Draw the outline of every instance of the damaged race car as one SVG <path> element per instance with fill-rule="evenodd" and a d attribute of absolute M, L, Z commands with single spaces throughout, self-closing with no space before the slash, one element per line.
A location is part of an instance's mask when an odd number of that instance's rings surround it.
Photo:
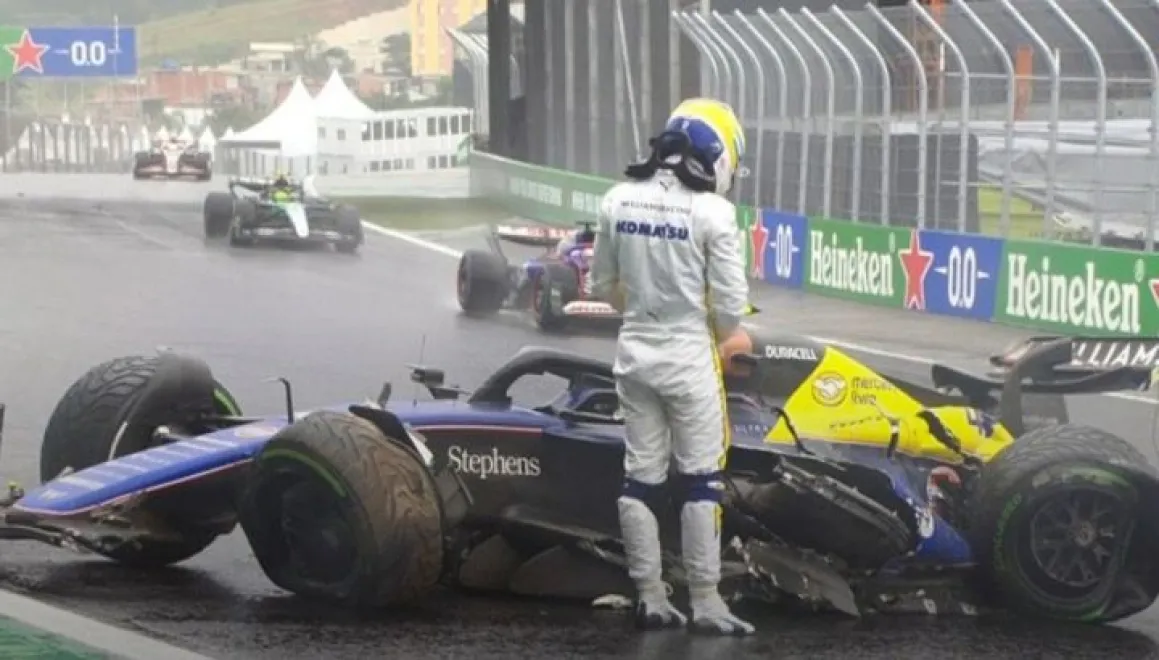
<path fill-rule="evenodd" d="M 286 411 L 276 415 L 248 417 L 204 362 L 173 353 L 114 359 L 93 368 L 67 390 L 48 422 L 42 447 L 41 486 L 26 494 L 15 488 L 2 508 L 0 535 L 89 550 L 127 564 L 152 567 L 188 559 L 240 523 L 263 570 L 274 584 L 301 596 L 357 607 L 383 607 L 419 598 L 441 583 L 469 590 L 589 599 L 633 592 L 624 570 L 616 507 L 622 480 L 622 421 L 609 363 L 557 350 L 525 347 L 471 392 L 448 384 L 441 370 L 414 365 L 411 380 L 427 388 L 434 401 L 393 401 L 389 382 L 375 400 L 300 414 L 294 410 L 290 383 L 284 380 Z M 1031 395 L 1042 399 L 1150 386 L 1149 369 L 1058 370 L 1071 361 L 1069 341 L 1048 342 L 1025 352 L 996 379 L 934 365 L 930 385 L 911 383 L 875 371 L 832 346 L 792 336 L 759 336 L 753 331 L 753 352 L 734 356 L 727 384 L 732 431 L 722 523 L 726 555 L 722 590 L 731 596 L 859 614 L 895 611 L 968 614 L 991 609 L 1086 623 L 1111 622 L 1150 607 L 1158 592 L 1159 477 L 1141 453 L 1123 438 L 1060 418 L 1027 424 Z M 513 404 L 512 390 L 524 376 L 557 376 L 559 396 L 535 407 Z M 682 585 L 676 505 L 660 511 L 667 581 Z"/>
<path fill-rule="evenodd" d="M 353 206 L 334 202 L 323 197 L 314 187 L 312 176 L 300 181 L 279 177 L 274 179 L 236 178 L 230 180 L 227 192 L 212 192 L 207 195 L 203 206 L 205 235 L 208 240 L 226 238 L 232 247 L 249 247 L 260 241 L 319 244 L 331 244 L 338 252 L 355 253 L 364 242 L 364 233 L 359 212 Z"/>
<path fill-rule="evenodd" d="M 197 143 L 185 142 L 175 137 L 168 140 L 158 141 L 150 150 L 135 153 L 132 173 L 134 179 L 166 178 L 173 179 L 187 178 L 199 181 L 207 181 L 212 179 L 212 154 L 199 149 Z"/>
<path fill-rule="evenodd" d="M 576 321 L 618 327 L 622 319 L 620 312 L 608 302 L 587 299 L 588 274 L 594 252 L 595 236 L 590 222 L 584 222 L 575 230 L 542 227 L 500 226 L 489 235 L 489 250 L 469 249 L 461 256 L 456 279 L 458 301 L 464 313 L 474 316 L 490 316 L 504 309 L 530 311 L 540 329 L 560 332 Z M 501 241 L 546 248 L 545 252 L 520 264 L 513 264 L 503 252 Z"/>

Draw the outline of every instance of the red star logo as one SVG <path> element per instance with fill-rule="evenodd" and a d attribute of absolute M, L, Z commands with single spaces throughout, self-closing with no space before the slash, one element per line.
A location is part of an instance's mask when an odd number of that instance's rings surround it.
<path fill-rule="evenodd" d="M 13 58 L 13 75 L 27 69 L 43 74 L 42 56 L 50 47 L 46 44 L 37 44 L 32 40 L 29 30 L 25 29 L 18 44 L 9 44 L 4 46 Z"/>
<path fill-rule="evenodd" d="M 933 253 L 921 248 L 919 230 L 911 230 L 909 248 L 905 250 L 899 250 L 898 257 L 902 264 L 906 279 L 906 286 L 903 301 L 904 307 L 908 309 L 924 310 L 926 306 L 925 299 L 925 280 L 934 259 Z"/>
<path fill-rule="evenodd" d="M 764 225 L 759 209 L 755 215 L 755 221 L 750 231 L 752 274 L 755 278 L 763 280 L 765 275 L 765 268 L 764 259 L 769 237 L 769 231 Z"/>
<path fill-rule="evenodd" d="M 1159 278 L 1155 279 L 1151 279 L 1149 283 L 1154 302 L 1159 307 Z"/>

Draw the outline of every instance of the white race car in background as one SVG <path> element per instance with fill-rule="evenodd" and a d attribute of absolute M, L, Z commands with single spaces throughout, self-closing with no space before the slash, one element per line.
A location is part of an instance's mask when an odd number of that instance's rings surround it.
<path fill-rule="evenodd" d="M 210 153 L 200 150 L 196 143 L 186 142 L 175 137 L 168 140 L 159 141 L 148 151 L 137 152 L 134 156 L 133 175 L 134 179 L 162 178 L 189 178 L 201 181 L 211 180 L 212 174 L 212 157 Z"/>

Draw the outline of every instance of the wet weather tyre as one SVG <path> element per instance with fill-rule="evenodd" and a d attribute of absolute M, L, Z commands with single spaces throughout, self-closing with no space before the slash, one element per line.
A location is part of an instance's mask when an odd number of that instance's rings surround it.
<path fill-rule="evenodd" d="M 337 210 L 337 229 L 344 237 L 335 243 L 336 251 L 346 254 L 355 254 L 364 242 L 364 230 L 359 212 L 351 206 L 340 206 Z"/>
<path fill-rule="evenodd" d="M 225 238 L 229 233 L 234 213 L 234 198 L 230 193 L 212 192 L 206 196 L 203 207 L 205 238 L 210 239 L 216 239 Z"/>
<path fill-rule="evenodd" d="M 182 426 L 202 414 L 241 415 L 240 408 L 233 396 L 218 381 L 213 381 L 211 393 L 179 401 L 156 399 L 139 406 L 151 382 L 158 374 L 159 356 L 131 356 L 113 359 L 92 368 L 68 388 L 49 417 L 42 443 L 40 466 L 40 481 L 47 482 L 67 471 L 77 471 L 153 447 L 153 431 L 160 425 Z M 131 545 L 120 546 L 105 553 L 110 558 L 127 565 L 144 568 L 163 566 L 185 560 L 201 552 L 218 536 L 232 528 L 231 513 L 218 501 L 210 502 L 187 498 L 168 502 L 177 506 L 151 512 L 174 532 L 168 540 L 145 538 Z"/>
<path fill-rule="evenodd" d="M 436 585 L 443 572 L 443 515 L 434 480 L 415 453 L 387 437 L 373 423 L 345 412 L 314 412 L 275 435 L 257 457 L 239 503 L 240 521 L 259 564 L 273 583 L 299 596 L 324 600 L 360 608 L 377 608 L 406 603 L 424 596 Z"/>
<path fill-rule="evenodd" d="M 575 269 L 564 264 L 548 263 L 544 268 L 534 292 L 535 299 L 533 308 L 537 325 L 544 331 L 560 331 L 566 327 L 568 318 L 563 312 L 563 307 L 579 297 L 579 276 Z"/>
<path fill-rule="evenodd" d="M 995 605 L 1036 617 L 1097 623 L 1116 619 L 1132 612 L 1115 611 L 1113 602 L 1129 573 L 1136 527 L 1143 505 L 1139 483 L 1157 478 L 1145 457 L 1125 440 L 1103 430 L 1074 424 L 1038 428 L 1023 436 L 987 464 L 972 493 L 967 534 L 975 555 L 984 593 Z"/>
<path fill-rule="evenodd" d="M 501 309 L 509 293 L 511 282 L 506 260 L 495 254 L 481 250 L 467 250 L 461 257 L 457 272 L 457 294 L 460 307 L 464 313 L 473 316 L 488 316 L 496 313 Z"/>
<path fill-rule="evenodd" d="M 236 202 L 235 215 L 228 231 L 229 244 L 234 247 L 250 247 L 255 243 L 252 236 L 241 234 L 243 228 L 248 231 L 253 225 L 256 214 L 256 209 L 253 203 L 248 200 L 240 200 Z"/>

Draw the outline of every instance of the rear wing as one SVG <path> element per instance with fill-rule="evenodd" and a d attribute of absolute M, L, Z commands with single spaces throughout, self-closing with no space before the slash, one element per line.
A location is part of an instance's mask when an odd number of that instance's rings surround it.
<path fill-rule="evenodd" d="M 1000 370 L 1007 368 L 1024 354 L 1037 346 L 1066 340 L 1069 344 L 1069 353 L 1065 364 L 1058 365 L 1058 370 L 1064 372 L 1085 372 L 1100 371 L 1122 367 L 1137 367 L 1150 369 L 1159 366 L 1159 338 L 1132 337 L 1128 338 L 1090 337 L 1035 336 L 1013 344 L 1000 354 L 991 356 L 990 364 Z"/>
<path fill-rule="evenodd" d="M 933 365 L 931 375 L 935 387 L 944 390 L 957 390 L 975 405 L 988 408 L 995 407 L 1003 424 L 1015 435 L 1024 434 L 1028 420 L 1043 418 L 1057 422 L 1067 422 L 1064 396 L 1147 389 L 1151 386 L 1152 365 L 1094 365 L 1075 360 L 1088 354 L 1074 350 L 1089 351 L 1095 345 L 1082 342 L 1121 341 L 1089 338 L 1053 337 L 1035 337 L 1014 345 L 1001 354 L 991 358 L 992 372 L 983 376 L 968 373 L 943 365 Z"/>
<path fill-rule="evenodd" d="M 514 225 L 498 225 L 493 229 L 493 234 L 496 239 L 526 246 L 550 248 L 554 246 L 573 232 L 569 229 L 554 227 Z"/>

